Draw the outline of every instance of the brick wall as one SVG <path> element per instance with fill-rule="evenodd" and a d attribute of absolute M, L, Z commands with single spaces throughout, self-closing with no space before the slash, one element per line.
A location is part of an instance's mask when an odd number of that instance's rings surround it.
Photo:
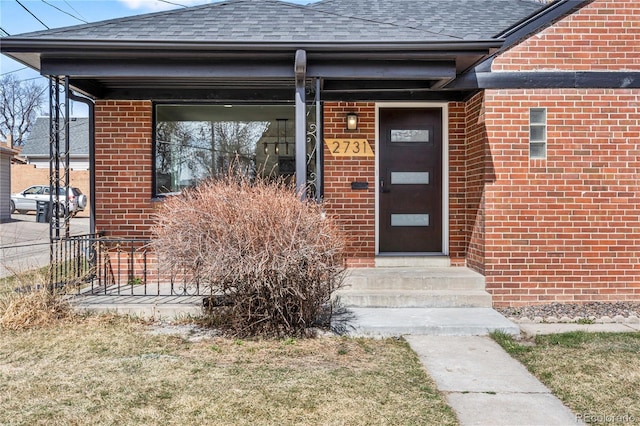
<path fill-rule="evenodd" d="M 29 164 L 11 164 L 11 193 L 19 192 L 33 185 L 49 185 L 49 169 L 37 168 L 33 165 Z M 89 170 L 70 170 L 70 185 L 79 188 L 87 197 L 88 203 L 84 211 L 78 213 L 78 217 L 89 217 L 90 211 L 91 196 L 90 191 L 89 174 Z"/>
<path fill-rule="evenodd" d="M 596 0 L 575 13 L 516 46 L 493 62 L 492 71 L 534 71 L 551 70 L 596 71 L 640 70 L 640 2 L 636 0 Z"/>
<path fill-rule="evenodd" d="M 448 104 L 449 124 L 448 122 L 449 132 L 448 138 L 449 172 L 449 254 L 452 265 L 464 266 L 469 238 L 466 200 L 467 196 L 466 143 L 465 103 L 458 102 Z"/>
<path fill-rule="evenodd" d="M 580 89 L 516 90 L 487 91 L 485 118 L 494 177 L 487 181 L 485 198 L 486 208 L 486 265 L 487 289 L 493 294 L 494 303 L 511 305 L 556 301 L 577 302 L 619 300 L 640 300 L 640 185 L 638 173 L 640 169 L 640 90 Z M 529 160 L 528 145 L 528 119 L 530 107 L 547 107 L 548 151 L 547 160 Z"/>
<path fill-rule="evenodd" d="M 96 119 L 96 145 L 95 154 L 96 176 L 96 231 L 104 231 L 109 237 L 134 238 L 150 238 L 149 232 L 153 219 L 154 205 L 152 198 L 152 107 L 151 101 L 97 101 L 95 109 Z"/>
<path fill-rule="evenodd" d="M 347 233 L 349 240 L 348 250 L 349 254 L 348 266 L 374 266 L 375 251 L 375 157 L 338 157 L 331 155 L 325 143 L 324 150 L 324 167 L 325 203 L 328 214 L 337 217 Z M 371 103 L 327 102 L 324 106 L 324 138 L 367 139 L 372 149 L 375 150 L 375 105 Z M 345 115 L 349 112 L 358 113 L 359 122 L 357 131 L 345 131 Z M 368 190 L 351 190 L 352 181 L 368 182 L 369 186 Z"/>
<path fill-rule="evenodd" d="M 493 295 L 494 304 L 515 305 L 530 303 L 624 300 L 640 300 L 640 187 L 638 181 L 640 166 L 640 89 L 539 89 L 535 90 L 486 90 L 485 117 L 489 149 L 485 173 L 494 173 L 487 178 L 485 191 L 486 269 L 487 288 Z M 570 16 L 556 23 L 496 58 L 493 64 L 493 71 L 598 70 L 620 71 L 640 69 L 640 4 L 635 0 L 596 0 Z M 546 160 L 528 160 L 528 120 L 530 107 L 547 107 L 548 143 Z"/>
<path fill-rule="evenodd" d="M 468 266 L 481 273 L 485 274 L 485 228 L 484 224 L 485 216 L 485 196 L 484 191 L 486 179 L 492 177 L 492 170 L 491 157 L 488 152 L 487 137 L 485 125 L 484 93 L 479 93 L 466 103 L 465 108 L 466 150 L 465 154 L 466 164 L 465 200 L 466 204 L 466 230 L 468 246 L 466 258 Z"/>

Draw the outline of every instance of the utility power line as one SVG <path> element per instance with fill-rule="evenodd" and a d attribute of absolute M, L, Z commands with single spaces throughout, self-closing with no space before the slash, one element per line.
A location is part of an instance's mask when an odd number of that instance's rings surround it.
<path fill-rule="evenodd" d="M 89 22 L 74 15 L 50 3 L 45 0 L 40 0 L 44 3 L 67 15 L 71 17 L 84 23 L 89 23 Z"/>
<path fill-rule="evenodd" d="M 184 8 L 188 8 L 188 6 L 174 2 L 173 2 L 166 0 L 157 0 L 164 3 L 173 5 L 182 7 Z"/>
<path fill-rule="evenodd" d="M 63 0 L 66 5 L 74 11 L 77 15 L 86 20 L 86 18 L 76 9 L 66 0 Z"/>
<path fill-rule="evenodd" d="M 50 29 L 45 23 L 41 20 L 25 6 L 19 1 L 21 0 L 14 0 L 26 11 L 35 19 L 42 24 L 45 28 Z"/>
<path fill-rule="evenodd" d="M 0 74 L 0 77 L 10 74 L 14 73 L 27 69 L 28 67 L 24 66 L 26 67 L 24 67 L 11 71 Z"/>

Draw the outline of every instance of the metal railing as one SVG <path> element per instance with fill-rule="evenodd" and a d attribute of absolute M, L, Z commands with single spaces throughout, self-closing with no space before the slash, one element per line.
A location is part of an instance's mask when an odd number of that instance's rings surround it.
<path fill-rule="evenodd" d="M 164 268 L 149 245 L 150 240 L 132 239 L 112 239 L 93 234 L 88 234 L 63 238 L 52 243 L 52 252 L 56 253 L 51 271 L 52 281 L 58 287 L 76 288 L 77 294 L 123 296 L 199 296 L 206 292 L 197 279 L 187 271 L 177 271 Z"/>

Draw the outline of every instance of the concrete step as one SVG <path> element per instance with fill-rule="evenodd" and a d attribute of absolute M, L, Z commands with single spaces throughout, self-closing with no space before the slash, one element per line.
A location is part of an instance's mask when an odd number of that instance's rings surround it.
<path fill-rule="evenodd" d="M 378 308 L 387 307 L 391 308 L 402 307 L 427 307 L 431 308 L 454 307 L 492 307 L 491 297 L 485 290 L 485 280 L 482 275 L 464 267 L 452 267 L 398 267 L 358 268 L 350 269 L 345 280 L 345 286 L 333 295 L 338 298 L 343 305 L 349 307 L 374 307 Z"/>
<path fill-rule="evenodd" d="M 380 308 L 387 307 L 391 308 L 416 307 L 440 308 L 449 307 L 492 307 L 492 300 L 490 294 L 485 291 L 475 290 L 476 291 L 442 290 L 404 290 L 400 291 L 392 290 L 359 290 L 343 289 L 336 292 L 336 296 L 341 304 L 346 307 L 361 307 Z"/>
<path fill-rule="evenodd" d="M 406 290 L 465 290 L 470 291 L 477 290 L 482 292 L 485 288 L 485 280 L 482 275 L 464 267 L 413 268 L 358 268 L 350 269 L 345 280 L 345 286 L 352 290 L 372 290 L 383 289 Z"/>
<path fill-rule="evenodd" d="M 375 266 L 378 267 L 436 267 L 450 267 L 450 258 L 447 256 L 439 256 L 435 255 L 429 256 L 413 256 L 391 255 L 380 255 L 375 258 Z"/>
<path fill-rule="evenodd" d="M 520 331 L 517 325 L 508 320 L 491 308 L 348 308 L 334 316 L 332 323 L 333 329 L 343 334 L 358 337 L 395 337 L 405 335 L 469 336 L 474 335 L 485 335 L 498 330 L 513 335 L 519 335 Z"/>

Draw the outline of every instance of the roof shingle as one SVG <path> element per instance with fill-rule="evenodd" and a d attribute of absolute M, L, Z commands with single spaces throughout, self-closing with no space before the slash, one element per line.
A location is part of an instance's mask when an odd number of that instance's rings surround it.
<path fill-rule="evenodd" d="M 26 140 L 20 155 L 27 157 L 39 157 L 43 156 L 48 158 L 50 153 L 49 147 L 50 143 L 49 132 L 49 117 L 38 117 L 35 122 L 32 130 Z M 71 118 L 69 123 L 70 147 L 70 156 L 89 156 L 89 119 L 85 117 Z M 63 128 L 61 134 L 62 142 L 64 139 L 65 132 Z"/>
<path fill-rule="evenodd" d="M 179 41 L 223 42 L 303 42 L 378 42 L 479 40 L 491 38 L 541 8 L 541 4 L 528 0 L 326 0 L 304 6 L 276 0 L 228 0 L 222 2 L 164 12 L 136 16 L 76 26 L 24 34 L 20 37 L 66 40 L 80 39 L 87 40 Z"/>

